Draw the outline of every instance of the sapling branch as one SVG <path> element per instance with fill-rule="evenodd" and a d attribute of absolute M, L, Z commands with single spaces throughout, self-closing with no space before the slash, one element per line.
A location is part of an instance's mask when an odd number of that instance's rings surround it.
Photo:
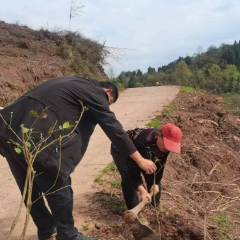
<path fill-rule="evenodd" d="M 26 240 L 27 229 L 30 217 L 31 208 L 34 203 L 44 196 L 52 194 L 62 189 L 71 186 L 69 185 L 51 192 L 50 191 L 55 187 L 60 174 L 61 165 L 62 151 L 61 144 L 63 139 L 71 136 L 78 126 L 82 117 L 84 113 L 88 108 L 84 106 L 82 101 L 79 100 L 82 110 L 80 115 L 75 125 L 71 125 L 68 121 L 66 122 L 56 130 L 56 128 L 58 121 L 52 124 L 46 136 L 42 133 L 37 131 L 34 127 L 38 121 L 49 116 L 46 112 L 50 107 L 46 107 L 39 115 L 37 111 L 33 110 L 29 113 L 31 116 L 36 118 L 30 128 L 27 128 L 23 123 L 21 126 L 21 137 L 15 132 L 11 126 L 12 124 L 13 112 L 11 112 L 9 125 L 4 118 L 0 113 L 0 116 L 6 125 L 9 130 L 16 136 L 18 142 L 11 140 L 8 143 L 14 144 L 14 149 L 17 154 L 23 154 L 25 160 L 28 167 L 27 172 L 24 188 L 20 205 L 17 213 L 13 221 L 7 240 L 11 240 L 14 230 L 21 213 L 25 201 L 26 207 L 26 211 L 24 227 L 21 235 L 20 240 Z M 41 152 L 56 142 L 59 142 L 60 154 L 59 159 L 58 170 L 55 181 L 51 187 L 37 199 L 32 202 L 32 195 L 33 185 L 34 179 L 43 173 L 43 172 L 36 174 L 33 165 L 39 153 Z M 62 131 L 63 133 L 59 138 L 53 140 L 48 143 L 48 141 L 51 137 L 53 133 L 58 131 Z M 35 138 L 31 135 L 33 134 L 39 134 L 39 140 L 36 144 Z M 64 129 L 65 130 L 71 130 L 69 134 L 64 135 Z"/>

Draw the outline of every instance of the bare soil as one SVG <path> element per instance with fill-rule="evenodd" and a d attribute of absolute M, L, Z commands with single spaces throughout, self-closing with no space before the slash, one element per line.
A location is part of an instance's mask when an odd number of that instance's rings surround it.
<path fill-rule="evenodd" d="M 78 167 L 72 177 L 73 181 L 72 185 L 74 192 L 74 199 L 75 203 L 74 210 L 75 226 L 87 233 L 89 223 L 93 222 L 97 219 L 101 218 L 100 224 L 106 220 L 106 223 L 99 232 L 103 232 L 107 224 L 108 226 L 111 219 L 110 230 L 105 229 L 112 236 L 116 236 L 112 230 L 113 228 L 122 231 L 122 225 L 118 228 L 120 221 L 119 215 L 108 214 L 100 204 L 92 202 L 98 195 L 98 189 L 93 184 L 95 178 L 104 167 L 111 162 L 110 149 L 110 141 L 99 127 L 97 127 L 92 137 L 86 154 Z M 152 87 L 146 88 L 128 89 L 122 93 L 117 103 L 111 107 L 122 124 L 125 129 L 129 129 L 142 126 L 146 124 L 155 116 L 159 115 L 164 107 L 174 99 L 179 91 L 179 88 L 174 86 L 168 86 L 166 87 Z M 20 193 L 8 167 L 6 160 L 0 157 L 0 234 L 0 240 L 5 240 L 20 201 Z M 28 236 L 27 240 L 37 240 L 36 229 L 32 221 L 29 226 Z M 22 228 L 22 224 L 18 224 L 14 237 L 17 240 Z M 98 231 L 88 234 L 99 235 Z M 21 215 L 21 222 L 24 218 L 24 215 Z"/>
<path fill-rule="evenodd" d="M 175 100 L 177 109 L 163 120 L 162 125 L 168 122 L 176 123 L 184 132 L 181 155 L 171 154 L 167 163 L 162 181 L 163 187 L 161 202 L 161 207 L 157 210 L 160 220 L 162 240 L 235 240 L 240 239 L 240 153 L 240 119 L 226 111 L 222 104 L 222 98 L 211 95 L 202 91 L 197 93 L 180 93 Z M 123 239 L 132 240 L 131 232 L 128 226 L 123 222 L 123 213 L 126 208 L 122 196 L 121 189 L 113 187 L 120 177 L 116 170 L 102 176 L 102 180 L 95 184 L 96 192 L 90 200 L 91 204 L 85 209 L 78 206 L 76 210 L 78 214 L 84 214 L 88 219 L 82 226 L 82 230 L 87 234 L 104 239 L 122 240 Z M 158 227 L 155 209 L 149 206 L 144 209 L 144 214 L 150 222 L 150 226 L 158 232 Z"/>

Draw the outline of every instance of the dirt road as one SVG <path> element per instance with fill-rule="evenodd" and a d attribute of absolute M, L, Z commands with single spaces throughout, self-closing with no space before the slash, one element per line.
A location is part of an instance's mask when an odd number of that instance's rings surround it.
<path fill-rule="evenodd" d="M 180 88 L 173 86 L 165 86 L 161 87 L 154 87 L 144 88 L 128 89 L 122 93 L 117 103 L 112 106 L 111 108 L 126 130 L 129 129 L 142 126 L 149 122 L 151 118 L 152 118 L 162 112 L 163 107 L 170 103 L 174 99 Z M 101 129 L 97 127 L 92 137 L 86 154 L 72 176 L 74 193 L 75 207 L 80 205 L 87 204 L 85 196 L 90 194 L 95 191 L 92 188 L 92 184 L 95 177 L 111 160 L 110 149 L 110 142 Z M 5 240 L 14 216 L 20 202 L 20 194 L 14 179 L 11 174 L 7 164 L 6 160 L 0 157 L 0 236 L 0 240 Z M 29 240 L 36 240 L 36 229 L 32 221 L 29 226 L 28 237 Z M 75 212 L 74 214 L 77 228 L 82 222 L 81 217 Z M 19 236 L 22 227 L 20 223 L 16 229 L 15 236 Z M 22 215 L 20 219 L 24 219 L 24 215 Z"/>

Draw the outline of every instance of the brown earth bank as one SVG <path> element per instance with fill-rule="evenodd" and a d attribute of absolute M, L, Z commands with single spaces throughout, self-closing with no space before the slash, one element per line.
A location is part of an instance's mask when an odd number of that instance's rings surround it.
<path fill-rule="evenodd" d="M 157 214 L 159 214 L 162 240 L 236 240 L 240 238 L 240 118 L 229 113 L 223 108 L 222 98 L 211 95 L 202 91 L 195 93 L 189 93 L 183 92 L 179 93 L 175 101 L 174 108 L 171 114 L 165 117 L 161 123 L 161 127 L 166 123 L 171 122 L 179 126 L 183 131 L 182 151 L 181 155 L 171 154 L 166 165 L 162 184 L 163 188 L 161 202 L 161 206 L 156 210 L 149 206 L 144 209 L 144 214 L 150 222 L 150 226 L 158 232 Z M 120 187 L 120 177 L 115 166 L 111 165 L 107 167 L 95 181 L 96 194 L 90 200 L 90 205 L 86 208 L 81 208 L 79 204 L 75 209 L 75 216 L 84 215 L 86 220 L 82 227 L 82 231 L 92 236 L 99 237 L 100 239 L 133 240 L 129 227 L 124 223 L 123 214 L 125 207 Z"/>
<path fill-rule="evenodd" d="M 89 211 L 89 204 L 92 204 L 92 199 L 91 197 L 98 189 L 92 187 L 95 177 L 98 176 L 100 171 L 109 164 L 112 160 L 110 153 L 110 141 L 100 127 L 97 126 L 92 136 L 86 153 L 78 166 L 72 175 L 72 186 L 74 194 L 74 212 L 75 226 L 79 229 L 86 225 L 85 221 L 90 221 L 88 214 L 82 214 L 79 212 Z M 116 103 L 110 106 L 110 109 L 116 114 L 117 118 L 126 130 L 142 126 L 148 123 L 154 116 L 159 115 L 164 107 L 174 100 L 174 99 L 179 92 L 179 87 L 173 86 L 163 86 L 157 87 L 134 88 L 128 89 L 120 93 L 120 97 Z M 14 179 L 11 173 L 6 159 L 0 156 L 0 234 L 0 240 L 6 240 L 13 220 L 15 216 L 21 200 L 21 195 Z M 13 236 L 13 240 L 18 240 L 22 232 L 25 215 L 25 209 L 24 209 L 16 226 Z M 37 240 L 37 230 L 31 218 L 28 228 L 27 240 Z"/>
<path fill-rule="evenodd" d="M 105 58 L 111 53 L 104 46 L 93 40 L 87 38 L 78 33 L 62 31 L 54 32 L 42 29 L 38 30 L 31 29 L 26 26 L 20 26 L 17 24 L 10 24 L 0 21 L 0 106 L 5 106 L 14 101 L 25 92 L 47 79 L 65 75 L 77 75 L 88 78 L 94 78 L 100 80 L 104 80 L 109 79 L 105 73 L 102 66 L 105 62 Z"/>

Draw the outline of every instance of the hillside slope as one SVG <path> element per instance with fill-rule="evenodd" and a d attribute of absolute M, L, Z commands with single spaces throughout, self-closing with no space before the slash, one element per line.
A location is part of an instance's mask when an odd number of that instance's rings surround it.
<path fill-rule="evenodd" d="M 100 80 L 106 80 L 107 76 L 104 72 L 102 65 L 105 63 L 105 59 L 110 52 L 104 46 L 95 41 L 86 38 L 78 33 L 68 32 L 51 32 L 47 30 L 35 30 L 31 29 L 26 26 L 21 26 L 14 24 L 10 24 L 0 21 L 0 106 L 5 106 L 15 100 L 25 92 L 45 80 L 54 77 L 66 75 L 78 75 L 83 77 L 92 78 Z"/>
<path fill-rule="evenodd" d="M 167 162 L 162 182 L 162 191 L 161 206 L 158 210 L 160 220 L 162 240 L 238 240 L 240 235 L 240 180 L 239 176 L 240 170 L 240 118 L 229 113 L 224 109 L 221 98 L 202 91 L 195 93 L 181 92 L 175 100 L 159 118 L 162 126 L 169 122 L 176 123 L 183 131 L 182 151 L 181 155 L 171 154 Z M 91 201 L 90 209 L 79 209 L 92 219 L 83 226 L 83 230 L 93 236 L 97 236 L 103 239 L 111 239 L 120 240 L 125 239 L 132 240 L 131 231 L 123 220 L 123 213 L 126 208 L 122 198 L 120 177 L 114 166 L 110 164 L 96 180 L 96 187 L 99 191 Z M 150 222 L 150 226 L 158 232 L 156 213 L 149 205 L 143 212 Z"/>

